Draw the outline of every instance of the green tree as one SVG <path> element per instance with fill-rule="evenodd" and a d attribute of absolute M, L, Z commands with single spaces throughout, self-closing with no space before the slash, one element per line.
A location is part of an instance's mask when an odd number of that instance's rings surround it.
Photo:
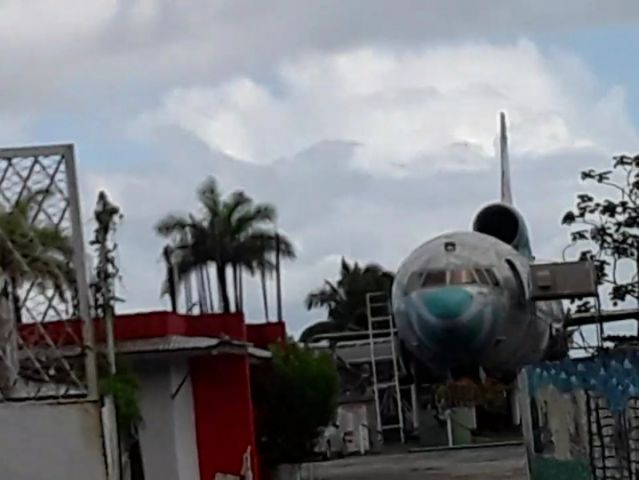
<path fill-rule="evenodd" d="M 11 209 L 0 207 L 0 276 L 4 281 L 0 294 L 11 302 L 15 323 L 22 323 L 20 289 L 26 282 L 33 282 L 52 289 L 63 298 L 65 289 L 73 280 L 71 265 L 72 247 L 68 237 L 53 225 L 31 223 L 35 211 L 48 194 L 44 192 L 37 192 L 19 199 Z"/>
<path fill-rule="evenodd" d="M 231 269 L 235 296 L 235 309 L 240 310 L 242 306 L 242 272 L 246 271 L 253 275 L 258 271 L 268 271 L 274 267 L 273 258 L 278 247 L 281 258 L 295 258 L 294 248 L 289 239 L 275 231 L 276 211 L 272 205 L 256 203 L 242 191 L 235 191 L 224 198 L 214 178 L 208 177 L 198 189 L 198 198 L 203 211 L 203 215 L 168 215 L 156 225 L 156 231 L 163 237 L 172 239 L 174 251 L 171 272 L 175 272 L 176 279 L 167 278 L 168 287 L 184 280 L 187 275 L 203 267 L 214 264 L 222 308 L 225 313 L 232 310 L 227 273 Z"/>
<path fill-rule="evenodd" d="M 384 292 L 390 295 L 394 275 L 376 264 L 367 264 L 362 267 L 356 262 L 351 264 L 342 258 L 340 273 L 340 277 L 336 283 L 326 280 L 324 286 L 308 294 L 306 298 L 306 309 L 325 308 L 328 314 L 328 321 L 316 323 L 304 331 L 300 339 L 304 341 L 320 333 L 336 332 L 350 330 L 366 330 L 368 325 L 366 297 L 368 293 Z"/>
<path fill-rule="evenodd" d="M 580 259 L 591 259 L 596 266 L 598 283 L 605 287 L 614 306 L 629 299 L 639 300 L 639 286 L 637 278 L 637 267 L 639 263 L 639 155 L 635 156 L 622 155 L 613 158 L 612 169 L 600 171 L 589 169 L 581 172 L 581 180 L 596 187 L 603 187 L 602 191 L 608 190 L 611 194 L 596 198 L 592 193 L 578 193 L 575 207 L 564 215 L 562 223 L 571 227 L 571 246 L 581 246 Z M 587 311 L 593 308 L 592 302 L 584 301 L 576 305 L 576 311 Z"/>
<path fill-rule="evenodd" d="M 253 381 L 252 390 L 257 411 L 257 429 L 260 451 L 270 467 L 285 463 L 297 463 L 307 459 L 313 454 L 313 448 L 321 427 L 327 426 L 334 419 L 339 391 L 339 378 L 335 364 L 329 354 L 312 351 L 291 341 L 289 343 L 272 347 L 273 358 L 271 364 L 252 375 Z"/>

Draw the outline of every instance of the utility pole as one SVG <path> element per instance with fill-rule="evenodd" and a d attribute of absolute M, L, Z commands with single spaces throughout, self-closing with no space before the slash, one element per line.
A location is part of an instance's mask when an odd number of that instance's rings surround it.
<path fill-rule="evenodd" d="M 275 234 L 276 250 L 276 286 L 277 316 L 277 320 L 280 322 L 283 322 L 282 305 L 281 274 L 280 247 L 280 237 L 279 233 L 276 228 Z"/>
<path fill-rule="evenodd" d="M 90 243 L 98 249 L 98 263 L 96 267 L 97 284 L 96 307 L 105 320 L 105 324 L 109 370 L 112 375 L 116 373 L 115 345 L 114 332 L 114 303 L 117 299 L 114 294 L 113 283 L 118 274 L 114 256 L 115 246 L 111 247 L 109 243 L 109 237 L 116 229 L 116 220 L 122 217 L 119 207 L 111 203 L 104 191 L 100 191 L 97 202 L 94 216 L 97 223 L 94 240 Z"/>
<path fill-rule="evenodd" d="M 98 260 L 95 270 L 96 278 L 94 303 L 97 315 L 101 315 L 104 318 L 107 348 L 107 357 L 109 373 L 112 377 L 117 374 L 114 329 L 114 304 L 117 300 L 114 291 L 114 282 L 118 275 L 118 270 L 114 253 L 116 249 L 116 244 L 111 245 L 110 238 L 117 226 L 117 221 L 123 217 L 118 206 L 111 203 L 104 191 L 99 191 L 94 217 L 96 222 L 95 235 L 91 243 L 97 250 Z M 116 454 L 118 460 L 114 465 L 115 470 L 114 477 L 119 479 L 124 469 L 123 456 L 122 433 L 118 428 Z M 104 398 L 106 403 L 112 406 L 116 412 L 115 401 L 112 395 L 108 395 Z"/>

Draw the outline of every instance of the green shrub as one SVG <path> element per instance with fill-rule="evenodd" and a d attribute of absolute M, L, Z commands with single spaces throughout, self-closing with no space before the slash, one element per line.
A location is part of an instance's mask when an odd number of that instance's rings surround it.
<path fill-rule="evenodd" d="M 99 384 L 100 396 L 110 395 L 113 396 L 116 409 L 118 425 L 122 428 L 127 429 L 136 425 L 142 420 L 142 417 L 139 405 L 139 384 L 137 378 L 128 363 L 117 358 L 117 372 L 113 375 L 109 373 L 106 359 L 100 354 L 98 358 Z"/>
<path fill-rule="evenodd" d="M 312 455 L 314 443 L 318 435 L 318 429 L 329 424 L 334 419 L 339 391 L 339 378 L 335 364 L 328 354 L 315 352 L 292 342 L 284 344 L 271 347 L 273 357 L 270 365 L 256 369 L 253 376 L 253 393 L 257 414 L 258 445 L 261 453 L 270 466 L 285 463 L 295 463 L 306 460 Z"/>

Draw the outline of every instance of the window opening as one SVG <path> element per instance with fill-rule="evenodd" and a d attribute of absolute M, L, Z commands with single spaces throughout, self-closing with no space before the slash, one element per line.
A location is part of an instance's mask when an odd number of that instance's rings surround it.
<path fill-rule="evenodd" d="M 489 278 L 492 285 L 495 286 L 499 286 L 499 280 L 493 269 L 484 269 L 485 272 Z"/>
<path fill-rule="evenodd" d="M 447 272 L 444 270 L 430 270 L 432 271 L 427 271 L 424 275 L 422 283 L 422 287 L 445 286 L 447 283 Z"/>
<path fill-rule="evenodd" d="M 473 270 L 467 269 L 457 269 L 449 271 L 449 284 L 454 285 L 463 285 L 474 284 L 478 283 L 475 277 Z"/>
<path fill-rule="evenodd" d="M 521 276 L 518 270 L 512 260 L 506 259 L 505 261 L 512 273 L 516 284 L 516 287 L 518 291 L 518 295 L 520 302 L 523 302 L 525 298 L 525 289 L 523 281 Z"/>
<path fill-rule="evenodd" d="M 485 270 L 486 269 L 475 269 L 475 275 L 476 275 L 478 279 L 480 284 L 485 285 L 489 285 L 492 283 L 489 276 L 488 275 Z"/>

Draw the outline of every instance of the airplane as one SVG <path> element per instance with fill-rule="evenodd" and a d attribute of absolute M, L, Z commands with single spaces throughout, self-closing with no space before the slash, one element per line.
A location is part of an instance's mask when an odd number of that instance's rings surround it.
<path fill-rule="evenodd" d="M 512 381 L 523 366 L 545 359 L 563 358 L 567 353 L 566 335 L 563 326 L 565 315 L 561 300 L 534 302 L 530 299 L 530 266 L 534 261 L 527 226 L 521 214 L 515 209 L 512 198 L 505 113 L 500 112 L 499 152 L 501 161 L 501 201 L 484 206 L 475 216 L 471 231 L 458 231 L 437 236 L 418 247 L 400 264 L 392 287 L 391 302 L 398 335 L 401 357 L 412 373 L 429 379 L 490 378 Z"/>

